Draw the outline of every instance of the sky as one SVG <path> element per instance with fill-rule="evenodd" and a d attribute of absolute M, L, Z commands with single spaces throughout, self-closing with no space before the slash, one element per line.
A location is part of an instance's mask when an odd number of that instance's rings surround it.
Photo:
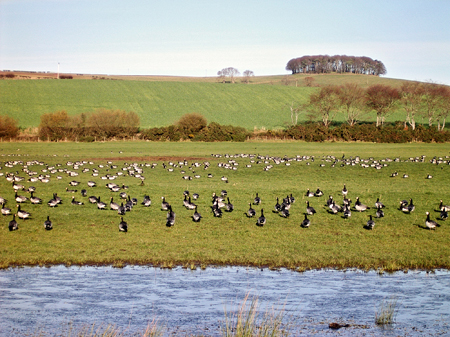
<path fill-rule="evenodd" d="M 57 71 L 68 73 L 123 75 L 215 76 L 222 68 L 233 67 L 242 72 L 252 70 L 256 76 L 290 74 L 284 68 L 290 59 L 307 55 L 327 54 L 332 55 L 367 56 L 382 61 L 387 69 L 386 77 L 442 83 L 450 85 L 450 0 L 316 0 L 312 1 L 294 0 L 0 0 L 0 70 Z"/>

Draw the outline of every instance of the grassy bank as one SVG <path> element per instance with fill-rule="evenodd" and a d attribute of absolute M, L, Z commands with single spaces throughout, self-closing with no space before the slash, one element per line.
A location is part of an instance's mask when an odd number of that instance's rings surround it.
<path fill-rule="evenodd" d="M 15 208 L 14 191 L 5 177 L 7 172 L 28 178 L 23 170 L 26 161 L 28 170 L 50 175 L 50 183 L 21 181 L 25 187 L 36 186 L 35 196 L 43 199 L 43 205 L 22 204 L 22 208 L 31 213 L 31 219 L 19 220 L 19 231 L 8 232 L 9 216 L 2 216 L 0 266 L 63 264 L 109 264 L 117 266 L 128 264 L 149 264 L 165 267 L 181 265 L 191 268 L 205 267 L 209 265 L 230 265 L 284 267 L 300 270 L 327 267 L 395 270 L 413 268 L 450 268 L 450 234 L 447 222 L 437 220 L 441 226 L 434 231 L 424 229 L 425 212 L 429 211 L 434 219 L 440 215 L 436 210 L 441 199 L 450 204 L 448 188 L 450 182 L 449 165 L 435 165 L 428 162 L 435 156 L 444 158 L 449 155 L 448 144 L 358 144 L 338 143 L 316 144 L 298 142 L 254 143 L 182 143 L 110 142 L 103 143 L 2 143 L 1 158 L 0 196 L 8 200 L 6 207 Z M 106 188 L 101 176 L 126 173 L 111 182 L 130 186 L 125 192 L 140 202 L 123 217 L 130 227 L 128 233 L 120 233 L 118 229 L 120 218 L 116 211 L 98 209 L 79 193 L 86 188 L 88 196 L 95 195 L 109 205 L 110 197 L 120 203 L 119 195 Z M 361 213 L 353 211 L 350 219 L 343 219 L 341 214 L 330 214 L 324 204 L 331 194 L 340 205 L 343 183 L 349 190 L 349 196 L 354 202 L 357 196 L 372 209 Z M 224 212 L 222 218 L 214 218 L 210 209 L 212 192 L 219 194 L 224 188 L 236 208 L 230 213 Z M 387 166 L 379 170 L 356 165 L 332 166 L 334 158 L 341 159 L 343 155 L 367 159 L 369 165 L 375 160 L 400 158 L 399 162 L 383 161 Z M 295 158 L 299 156 L 314 156 L 314 161 L 310 158 L 276 165 L 271 159 L 256 159 L 252 164 L 249 157 L 240 158 L 216 157 L 210 154 L 249 154 Z M 200 223 L 194 223 L 191 218 L 193 212 L 183 208 L 183 193 L 186 189 L 201 196 L 195 203 L 203 217 Z M 291 216 L 286 219 L 272 212 L 277 199 L 292 193 L 296 200 L 290 210 Z M 254 207 L 258 217 L 263 207 L 268 224 L 256 227 L 256 219 L 244 215 L 257 192 L 262 199 L 262 205 Z M 387 206 L 384 218 L 377 219 L 374 230 L 363 229 L 369 214 L 375 215 L 374 203 L 377 197 Z M 176 214 L 175 227 L 166 228 L 166 212 L 160 210 L 162 195 L 171 203 Z M 307 199 L 318 213 L 311 217 L 311 228 L 300 228 Z M 398 210 L 399 200 L 413 198 L 416 208 L 410 215 Z M 144 186 L 140 185 L 141 179 L 126 175 L 133 162 L 143 169 Z M 171 173 L 161 165 L 184 160 L 190 164 L 186 167 L 175 167 Z M 64 202 L 54 209 L 46 205 L 54 193 L 61 197 Z M 318 198 L 305 198 L 306 189 L 324 191 L 325 196 Z M 228 170 L 217 165 L 232 160 L 238 163 L 237 170 Z M 45 232 L 43 224 L 48 214 L 53 222 L 53 230 Z M 154 203 L 148 208 L 139 204 L 147 193 Z M 77 169 L 67 162 L 87 161 Z M 71 204 L 72 195 L 85 205 L 77 206 Z M 426 155 L 424 162 L 415 162 L 408 159 Z M 97 181 L 97 187 L 86 187 L 89 180 Z M 68 185 L 71 180 L 81 181 L 75 188 Z M 190 180 L 181 179 L 184 175 L 201 176 Z M 203 164 L 198 168 L 188 169 L 193 162 Z M 79 173 L 77 177 L 69 177 L 67 170 Z M 94 169 L 99 169 L 99 177 L 91 176 Z M 202 166 L 206 160 L 211 164 L 207 170 Z M 76 193 L 68 193 L 65 188 L 77 189 Z M 394 170 L 400 174 L 394 178 L 389 177 Z M 268 165 L 274 165 L 268 172 L 262 169 Z M 228 184 L 221 180 L 222 175 L 228 177 Z M 159 164 L 152 169 L 145 164 Z M 52 173 L 49 166 L 61 171 Z M 12 168 L 4 164 L 12 160 Z M 400 178 L 405 172 L 410 178 Z M 428 173 L 433 179 L 425 179 Z"/>

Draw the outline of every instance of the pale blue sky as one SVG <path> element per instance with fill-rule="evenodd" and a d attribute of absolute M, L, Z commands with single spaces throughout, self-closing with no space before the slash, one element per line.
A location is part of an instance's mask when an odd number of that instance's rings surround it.
<path fill-rule="evenodd" d="M 59 62 L 61 72 L 111 74 L 214 76 L 220 69 L 232 66 L 242 72 L 248 69 L 259 75 L 289 74 L 284 67 L 291 58 L 315 54 L 367 56 L 381 60 L 387 68 L 387 77 L 425 81 L 430 80 L 450 85 L 450 0 L 359 0 L 317 0 L 313 1 L 289 0 L 159 0 L 0 0 L 0 69 L 19 70 L 56 71 Z"/>

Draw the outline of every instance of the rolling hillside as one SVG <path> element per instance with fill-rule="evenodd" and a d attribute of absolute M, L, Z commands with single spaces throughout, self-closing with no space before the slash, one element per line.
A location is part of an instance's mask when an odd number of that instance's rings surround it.
<path fill-rule="evenodd" d="M 315 88 L 304 87 L 303 79 L 306 75 L 286 76 L 255 77 L 251 84 L 229 84 L 217 83 L 217 78 L 207 78 L 203 80 L 196 78 L 173 78 L 142 76 L 137 81 L 135 77 L 118 76 L 105 78 L 123 80 L 103 80 L 81 79 L 67 80 L 0 80 L 0 114 L 6 114 L 18 120 L 20 128 L 39 126 L 41 114 L 64 110 L 70 114 L 93 111 L 100 108 L 134 111 L 141 117 L 141 128 L 165 126 L 173 123 L 186 113 L 197 112 L 205 116 L 208 121 L 241 126 L 251 130 L 255 128 L 275 129 L 284 127 L 291 122 L 288 104 L 295 102 L 304 103 Z M 314 75 L 316 85 L 336 84 L 355 82 L 363 86 L 380 83 L 396 86 L 402 81 L 371 76 L 357 75 L 333 75 Z M 390 119 L 395 120 L 404 118 L 400 112 L 398 116 L 394 115 Z M 307 117 L 302 115 L 301 120 Z"/>

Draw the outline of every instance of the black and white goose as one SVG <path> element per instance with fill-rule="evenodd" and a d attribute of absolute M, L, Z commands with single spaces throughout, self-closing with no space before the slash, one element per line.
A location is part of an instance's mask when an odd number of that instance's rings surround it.
<path fill-rule="evenodd" d="M 290 213 L 288 208 L 286 208 L 286 204 L 283 203 L 280 211 L 278 214 L 282 217 L 287 218 L 290 216 Z"/>
<path fill-rule="evenodd" d="M 10 221 L 8 226 L 9 230 L 9 231 L 13 231 L 18 230 L 18 224 L 16 220 L 15 221 L 16 214 L 13 214 L 13 219 Z"/>
<path fill-rule="evenodd" d="M 251 203 L 249 203 L 249 208 L 246 214 L 248 218 L 254 217 L 256 214 L 256 212 L 254 208 L 253 210 Z"/>
<path fill-rule="evenodd" d="M 73 189 L 68 189 L 66 186 L 66 192 L 69 193 L 75 193 L 78 191 Z"/>
<path fill-rule="evenodd" d="M 95 204 L 97 204 L 98 200 L 97 197 L 93 196 L 90 196 L 88 199 L 90 203 Z"/>
<path fill-rule="evenodd" d="M 128 225 L 126 221 L 124 221 L 123 217 L 120 217 L 121 221 L 119 223 L 119 231 L 122 232 L 127 232 L 128 230 Z"/>
<path fill-rule="evenodd" d="M 444 211 L 449 212 L 450 210 L 450 206 L 446 205 L 443 204 L 443 200 L 440 200 L 439 209 L 440 211 Z"/>
<path fill-rule="evenodd" d="M 17 214 L 19 218 L 24 220 L 25 219 L 29 218 L 30 217 L 30 213 L 24 210 L 22 210 L 20 204 L 18 205 L 17 206 L 18 209 Z"/>
<path fill-rule="evenodd" d="M 310 225 L 310 221 L 307 217 L 307 214 L 304 215 L 304 220 L 302 221 L 301 226 L 303 228 L 308 228 Z"/>
<path fill-rule="evenodd" d="M 169 207 L 169 203 L 166 200 L 164 196 L 160 198 L 162 198 L 161 206 L 161 210 L 166 211 L 168 211 Z"/>
<path fill-rule="evenodd" d="M 257 205 L 261 204 L 261 199 L 258 195 L 258 193 L 256 193 L 256 198 L 255 196 L 254 200 L 253 204 L 255 205 Z"/>
<path fill-rule="evenodd" d="M 307 189 L 307 191 L 305 195 L 307 197 L 314 197 L 314 193 L 309 190 L 311 189 Z"/>
<path fill-rule="evenodd" d="M 260 227 L 265 225 L 266 223 L 266 218 L 264 216 L 263 209 L 261 209 L 261 215 L 257 220 L 257 225 L 260 226 Z"/>
<path fill-rule="evenodd" d="M 229 197 L 227 197 L 227 203 L 225 205 L 225 211 L 228 212 L 232 212 L 234 210 L 234 206 L 230 201 Z"/>
<path fill-rule="evenodd" d="M 113 197 L 110 197 L 110 209 L 113 210 L 117 211 L 119 208 L 119 204 L 113 201 Z"/>
<path fill-rule="evenodd" d="M 171 227 L 174 226 L 175 222 L 175 216 L 176 216 L 175 212 L 173 212 L 171 205 L 168 205 L 168 209 L 166 225 L 167 227 Z"/>
<path fill-rule="evenodd" d="M 214 218 L 215 217 L 222 217 L 222 210 L 219 208 L 217 203 L 214 203 L 212 206 L 212 210 Z"/>
<path fill-rule="evenodd" d="M 375 208 L 379 209 L 378 208 L 382 209 L 380 208 L 385 208 L 385 206 L 379 199 L 378 197 L 375 203 Z"/>
<path fill-rule="evenodd" d="M 55 194 L 53 194 L 53 198 L 47 202 L 47 204 L 48 206 L 53 208 L 58 206 L 58 200 L 56 198 Z"/>
<path fill-rule="evenodd" d="M 377 209 L 376 213 L 376 217 L 379 218 L 384 217 L 384 212 L 380 206 L 378 206 Z"/>
<path fill-rule="evenodd" d="M 343 191 L 341 191 L 343 196 L 345 196 L 343 197 L 347 196 L 348 192 L 348 188 L 347 190 L 345 183 L 342 190 Z"/>
<path fill-rule="evenodd" d="M 330 195 L 328 200 L 326 202 L 326 206 L 330 206 L 333 202 L 334 201 L 332 196 Z"/>
<path fill-rule="evenodd" d="M 289 197 L 289 200 L 291 204 L 295 203 L 295 199 L 296 200 L 294 196 L 293 198 L 292 192 Z"/>
<path fill-rule="evenodd" d="M 274 207 L 274 208 L 273 212 L 276 213 L 280 212 L 281 210 L 281 206 L 279 202 L 279 198 L 277 196 L 277 201 Z"/>
<path fill-rule="evenodd" d="M 120 207 L 119 205 L 117 211 L 119 215 L 125 215 L 126 211 L 126 207 L 122 204 L 124 203 L 122 201 Z"/>
<path fill-rule="evenodd" d="M 320 197 L 324 195 L 323 191 L 320 190 L 320 188 L 317 188 L 316 192 L 314 194 L 315 197 Z"/>
<path fill-rule="evenodd" d="M 48 215 L 47 218 L 44 222 L 44 229 L 47 230 L 52 230 L 53 228 L 52 222 L 50 220 Z"/>
<path fill-rule="evenodd" d="M 341 206 L 337 205 L 334 200 L 333 200 L 331 204 L 330 203 L 329 207 L 331 211 L 331 213 L 336 214 L 342 210 Z"/>
<path fill-rule="evenodd" d="M 87 183 L 88 187 L 95 187 L 97 184 L 93 181 L 88 181 Z"/>
<path fill-rule="evenodd" d="M 344 205 L 343 214 L 344 219 L 349 219 L 347 218 L 351 217 L 351 214 L 350 205 Z"/>
<path fill-rule="evenodd" d="M 366 211 L 369 207 L 366 205 L 361 203 L 359 197 L 358 198 L 357 196 L 356 201 L 354 206 L 357 211 L 361 212 Z"/>
<path fill-rule="evenodd" d="M 107 207 L 106 203 L 102 202 L 100 198 L 100 195 L 97 199 L 97 208 L 100 210 L 106 209 L 106 205 Z"/>
<path fill-rule="evenodd" d="M 35 191 L 31 192 L 30 198 L 30 202 L 33 204 L 40 204 L 42 203 L 42 199 L 34 196 L 34 192 Z"/>
<path fill-rule="evenodd" d="M 438 226 L 437 222 L 434 221 L 430 219 L 430 213 L 428 212 L 426 212 L 427 217 L 425 221 L 425 224 L 427 228 L 431 230 L 433 229 L 433 230 Z"/>
<path fill-rule="evenodd" d="M 366 224 L 365 228 L 368 229 L 373 230 L 374 226 L 375 226 L 375 222 L 372 218 L 372 215 L 369 215 L 369 219 Z"/>
<path fill-rule="evenodd" d="M 408 212 L 407 205 L 408 207 L 408 202 L 407 200 L 403 200 L 401 201 L 400 202 L 399 209 L 404 212 Z"/>
<path fill-rule="evenodd" d="M 151 205 L 151 200 L 149 196 L 147 195 L 145 195 L 143 200 L 141 204 L 146 207 L 150 207 Z"/>
<path fill-rule="evenodd" d="M 86 189 L 82 189 L 81 192 L 80 192 L 83 197 L 86 197 L 87 195 L 87 190 Z"/>
<path fill-rule="evenodd" d="M 197 211 L 197 205 L 195 208 L 195 212 L 193 213 L 192 218 L 194 222 L 200 222 L 201 218 L 202 218 L 201 214 Z"/>
<path fill-rule="evenodd" d="M 411 198 L 410 201 L 407 207 L 407 212 L 410 213 L 414 211 L 415 209 L 415 204 L 414 206 L 413 201 Z"/>
<path fill-rule="evenodd" d="M 15 201 L 19 203 L 23 203 L 27 201 L 28 199 L 27 197 L 23 196 L 17 194 L 17 192 L 15 192 Z"/>
<path fill-rule="evenodd" d="M 448 218 L 448 212 L 444 210 L 440 211 L 440 219 L 443 220 L 447 220 Z"/>
<path fill-rule="evenodd" d="M 83 205 L 84 203 L 80 201 L 75 200 L 75 196 L 72 196 L 72 199 L 71 204 L 74 205 Z"/>
<path fill-rule="evenodd" d="M 6 216 L 11 214 L 12 210 L 11 212 L 11 209 L 4 206 L 5 202 L 0 203 L 2 204 L 2 206 L 1 211 L 2 215 Z"/>
<path fill-rule="evenodd" d="M 311 206 L 310 207 L 309 201 L 306 201 L 306 206 L 307 204 L 306 210 L 306 214 L 311 215 L 312 215 L 316 214 L 316 210 Z"/>

